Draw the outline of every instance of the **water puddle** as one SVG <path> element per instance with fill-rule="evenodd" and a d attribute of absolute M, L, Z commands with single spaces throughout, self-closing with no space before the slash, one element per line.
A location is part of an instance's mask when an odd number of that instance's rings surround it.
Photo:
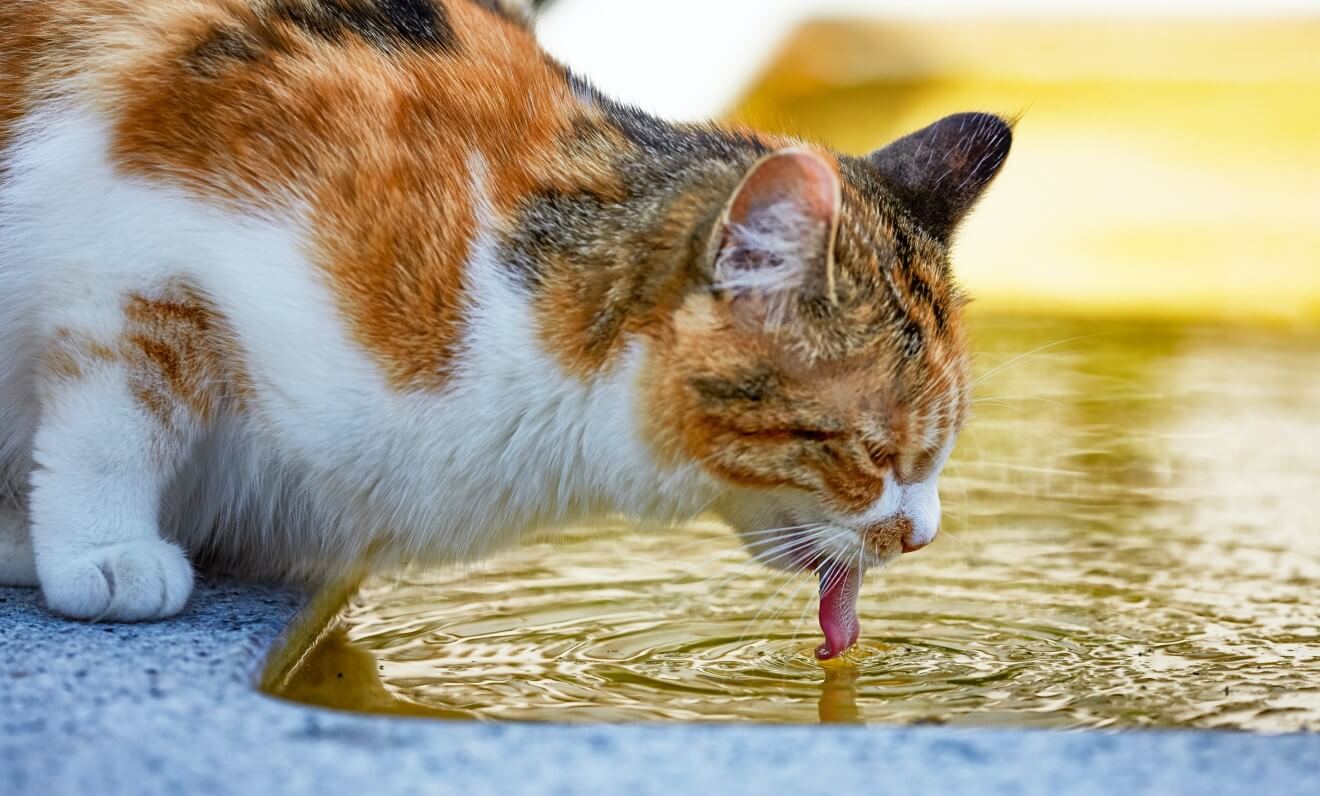
<path fill-rule="evenodd" d="M 863 644 L 840 664 L 816 663 L 815 579 L 766 572 L 749 562 L 728 533 L 711 523 L 657 531 L 580 530 L 475 567 L 374 577 L 353 594 L 298 663 L 276 678 L 272 690 L 287 698 L 358 710 L 481 720 L 934 723 L 1059 727 L 1216 727 L 1271 731 L 1320 730 L 1320 501 L 1320 339 L 1243 329 L 981 318 L 977 323 L 979 385 L 976 415 L 943 482 L 947 532 L 935 545 L 868 579 L 860 605 Z"/>

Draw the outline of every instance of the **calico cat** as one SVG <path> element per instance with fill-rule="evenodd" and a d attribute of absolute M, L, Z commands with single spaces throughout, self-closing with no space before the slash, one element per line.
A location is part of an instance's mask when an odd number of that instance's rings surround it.
<path fill-rule="evenodd" d="M 1007 159 L 1011 126 L 987 113 L 953 115 L 862 159 L 751 130 L 666 123 L 606 97 L 541 51 L 520 7 L 496 0 L 6 0 L 0 7 L 0 582 L 40 585 L 50 610 L 79 619 L 133 621 L 165 618 L 183 609 L 193 584 L 191 557 L 252 577 L 317 577 L 360 561 L 466 561 L 514 543 L 530 531 L 615 515 L 664 524 L 714 511 L 769 565 L 819 572 L 826 658 L 856 641 L 855 595 L 864 571 L 932 542 L 939 528 L 938 476 L 969 410 L 968 354 L 948 250 L 952 233 Z"/>

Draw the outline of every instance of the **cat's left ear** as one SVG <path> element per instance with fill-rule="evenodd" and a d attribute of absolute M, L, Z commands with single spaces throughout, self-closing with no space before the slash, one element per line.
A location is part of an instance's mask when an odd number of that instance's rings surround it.
<path fill-rule="evenodd" d="M 713 234 L 714 288 L 738 298 L 761 299 L 750 303 L 755 305 L 807 291 L 832 297 L 834 248 L 842 204 L 842 183 L 836 167 L 824 156 L 807 148 L 791 148 L 768 155 L 751 168 L 726 205 Z"/>
<path fill-rule="evenodd" d="M 925 230 L 940 241 L 948 242 L 957 226 L 969 212 L 1006 161 L 1012 144 L 1012 124 L 997 116 L 984 113 L 961 113 L 949 116 L 923 129 L 898 140 L 869 156 L 869 160 L 880 172 L 889 188 Z"/>

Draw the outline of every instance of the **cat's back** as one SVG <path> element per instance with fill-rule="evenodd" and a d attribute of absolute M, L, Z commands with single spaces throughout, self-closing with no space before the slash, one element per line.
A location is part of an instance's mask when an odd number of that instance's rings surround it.
<path fill-rule="evenodd" d="M 5 0 L 0 13 L 0 149 L 11 144 L 16 122 L 41 104 L 64 99 L 91 105 L 115 130 L 114 152 L 125 168 L 255 192 L 277 181 L 309 180 L 336 167 L 329 158 L 409 159 L 403 150 L 411 143 L 429 150 L 518 149 L 517 143 L 543 146 L 562 133 L 571 93 L 561 69 L 543 54 L 514 0 Z"/>
<path fill-rule="evenodd" d="M 437 380 L 455 353 L 473 242 L 494 217 L 507 216 L 529 193 L 580 186 L 584 144 L 574 136 L 584 112 L 565 70 L 544 54 L 511 0 L 8 0 L 0 5 L 0 145 L 11 173 L 38 174 L 23 185 L 8 185 L 9 199 L 41 209 L 46 219 L 82 217 L 82 228 L 125 238 L 125 248 L 159 259 L 165 251 L 193 257 L 196 270 L 239 254 L 224 247 L 250 236 L 253 251 L 241 258 L 265 280 L 277 271 L 259 262 L 308 264 L 325 287 L 348 335 L 397 385 Z M 276 219 L 284 235 L 252 236 L 236 227 L 218 225 L 160 193 L 149 195 L 140 186 L 156 186 L 232 217 Z M 39 232 L 53 244 L 69 245 L 64 233 L 50 226 Z M 56 189 L 73 183 L 87 191 L 66 197 Z M 20 158 L 14 143 L 25 130 L 28 134 Z M 180 209 L 188 211 L 178 223 L 162 223 Z M 107 198 L 131 189 L 133 196 L 113 203 Z"/>

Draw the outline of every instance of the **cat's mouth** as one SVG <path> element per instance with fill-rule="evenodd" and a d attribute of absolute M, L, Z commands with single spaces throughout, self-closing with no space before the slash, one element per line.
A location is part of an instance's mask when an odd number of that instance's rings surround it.
<path fill-rule="evenodd" d="M 773 530 L 740 530 L 745 545 L 754 558 L 765 566 L 790 572 L 815 574 L 818 580 L 818 620 L 825 641 L 814 649 L 817 659 L 824 661 L 839 658 L 859 641 L 861 627 L 858 615 L 858 602 L 864 577 L 869 570 L 881 568 L 922 545 L 915 544 L 915 522 L 902 514 L 858 529 L 835 517 L 821 517 L 814 512 L 786 507 L 768 516 L 760 516 L 756 525 L 746 524 L 753 529 L 772 524 Z"/>
<path fill-rule="evenodd" d="M 806 571 L 814 573 L 818 579 L 819 603 L 818 620 L 826 640 L 815 649 L 815 656 L 822 661 L 838 658 L 858 642 L 860 631 L 857 604 L 865 572 L 872 566 L 882 566 L 900 554 L 899 549 L 883 550 L 868 543 L 865 537 L 841 525 L 821 524 L 809 531 L 809 538 L 791 538 L 787 543 L 770 536 L 753 537 L 748 546 L 754 556 L 767 566 L 790 571 Z M 806 527 L 790 513 L 779 518 L 787 527 Z"/>

